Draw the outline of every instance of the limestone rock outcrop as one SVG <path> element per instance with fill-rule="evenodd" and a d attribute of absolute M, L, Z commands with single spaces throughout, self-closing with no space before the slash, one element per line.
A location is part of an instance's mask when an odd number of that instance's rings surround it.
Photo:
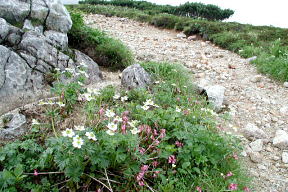
<path fill-rule="evenodd" d="M 72 22 L 69 13 L 59 0 L 0 0 L 0 103 L 5 103 L 5 105 L 0 105 L 0 114 L 26 103 L 42 97 L 48 94 L 51 83 L 47 78 L 57 67 L 62 71 L 68 68 L 76 70 L 80 63 L 85 63 L 88 69 L 89 82 L 101 81 L 101 73 L 97 64 L 91 58 L 76 50 L 70 50 L 68 46 L 68 40 L 67 33 L 72 26 Z"/>

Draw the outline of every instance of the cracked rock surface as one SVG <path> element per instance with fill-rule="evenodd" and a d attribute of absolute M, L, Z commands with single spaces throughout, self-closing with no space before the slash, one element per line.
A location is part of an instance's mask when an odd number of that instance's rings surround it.
<path fill-rule="evenodd" d="M 59 0 L 0 0 L 0 115 L 10 110 L 21 106 L 26 103 L 32 102 L 43 97 L 49 96 L 49 87 L 52 83 L 47 78 L 51 72 L 58 68 L 63 72 L 66 68 L 70 68 L 76 71 L 80 63 L 85 63 L 88 68 L 89 82 L 96 82 L 101 80 L 101 73 L 97 64 L 91 58 L 76 50 L 70 50 L 68 47 L 68 40 L 67 33 L 72 26 L 72 22 L 69 13 Z"/>

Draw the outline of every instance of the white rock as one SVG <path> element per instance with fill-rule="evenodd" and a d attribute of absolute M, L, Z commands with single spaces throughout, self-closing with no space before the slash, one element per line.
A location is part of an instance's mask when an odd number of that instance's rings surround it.
<path fill-rule="evenodd" d="M 282 159 L 283 163 L 288 164 L 288 151 L 284 151 L 282 154 Z"/>
<path fill-rule="evenodd" d="M 254 83 L 261 82 L 262 78 L 262 76 L 258 75 L 257 75 L 253 77 L 249 80 Z"/>
<path fill-rule="evenodd" d="M 288 82 L 284 82 L 283 86 L 286 88 L 288 88 Z"/>
<path fill-rule="evenodd" d="M 276 133 L 276 135 L 273 140 L 273 145 L 279 148 L 284 149 L 288 149 L 288 133 L 282 130 L 277 130 Z"/>
<path fill-rule="evenodd" d="M 249 153 L 249 156 L 252 162 L 257 163 L 258 163 L 262 162 L 263 158 L 261 154 L 258 152 L 253 152 Z"/>
<path fill-rule="evenodd" d="M 256 57 L 258 56 L 254 56 L 252 57 L 247 59 L 247 62 L 250 63 L 258 58 Z"/>
<path fill-rule="evenodd" d="M 206 89 L 206 91 L 208 98 L 209 102 L 211 102 L 214 107 L 214 109 L 217 113 L 218 112 L 222 109 L 222 107 L 224 100 L 225 87 L 218 85 L 214 85 L 216 86 L 210 86 L 210 87 Z"/>
<path fill-rule="evenodd" d="M 283 106 L 285 107 L 280 108 L 280 113 L 284 114 L 288 114 L 288 106 Z"/>
<path fill-rule="evenodd" d="M 183 33 L 178 33 L 177 36 L 177 38 L 181 38 L 180 39 L 188 37 Z"/>
<path fill-rule="evenodd" d="M 268 137 L 264 131 L 258 128 L 255 124 L 249 123 L 248 123 L 245 128 L 244 127 L 243 133 L 246 138 L 251 139 L 255 138 L 257 139 L 268 138 Z"/>
<path fill-rule="evenodd" d="M 263 140 L 261 139 L 257 139 L 256 141 L 252 142 L 249 144 L 253 152 L 258 152 L 262 151 L 263 147 Z"/>

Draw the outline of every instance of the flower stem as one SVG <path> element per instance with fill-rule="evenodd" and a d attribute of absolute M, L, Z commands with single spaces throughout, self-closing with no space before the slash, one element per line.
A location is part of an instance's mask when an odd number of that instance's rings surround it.
<path fill-rule="evenodd" d="M 56 130 L 55 131 L 54 119 L 55 118 L 51 117 L 52 123 L 52 127 L 55 137 L 58 138 Z"/>

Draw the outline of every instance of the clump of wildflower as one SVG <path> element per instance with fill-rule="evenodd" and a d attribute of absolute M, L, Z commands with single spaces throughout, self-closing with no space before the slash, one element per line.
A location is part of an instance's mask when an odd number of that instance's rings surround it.
<path fill-rule="evenodd" d="M 108 129 L 112 131 L 116 131 L 118 127 L 118 125 L 114 123 L 110 122 L 110 124 L 109 122 L 107 126 L 108 128 Z"/>
<path fill-rule="evenodd" d="M 86 132 L 85 134 L 88 138 L 89 139 L 95 141 L 97 140 L 95 134 L 92 132 Z"/>
<path fill-rule="evenodd" d="M 230 185 L 229 183 L 228 189 L 232 191 L 233 191 L 237 190 L 238 186 L 238 184 L 231 183 Z"/>
<path fill-rule="evenodd" d="M 73 147 L 78 148 L 80 149 L 83 144 L 84 144 L 84 140 L 77 135 L 74 137 L 73 138 L 73 142 L 72 143 Z"/>
<path fill-rule="evenodd" d="M 62 135 L 65 137 L 69 137 L 72 138 L 75 134 L 73 130 L 72 129 L 68 129 L 68 127 L 66 130 L 62 131 Z"/>

